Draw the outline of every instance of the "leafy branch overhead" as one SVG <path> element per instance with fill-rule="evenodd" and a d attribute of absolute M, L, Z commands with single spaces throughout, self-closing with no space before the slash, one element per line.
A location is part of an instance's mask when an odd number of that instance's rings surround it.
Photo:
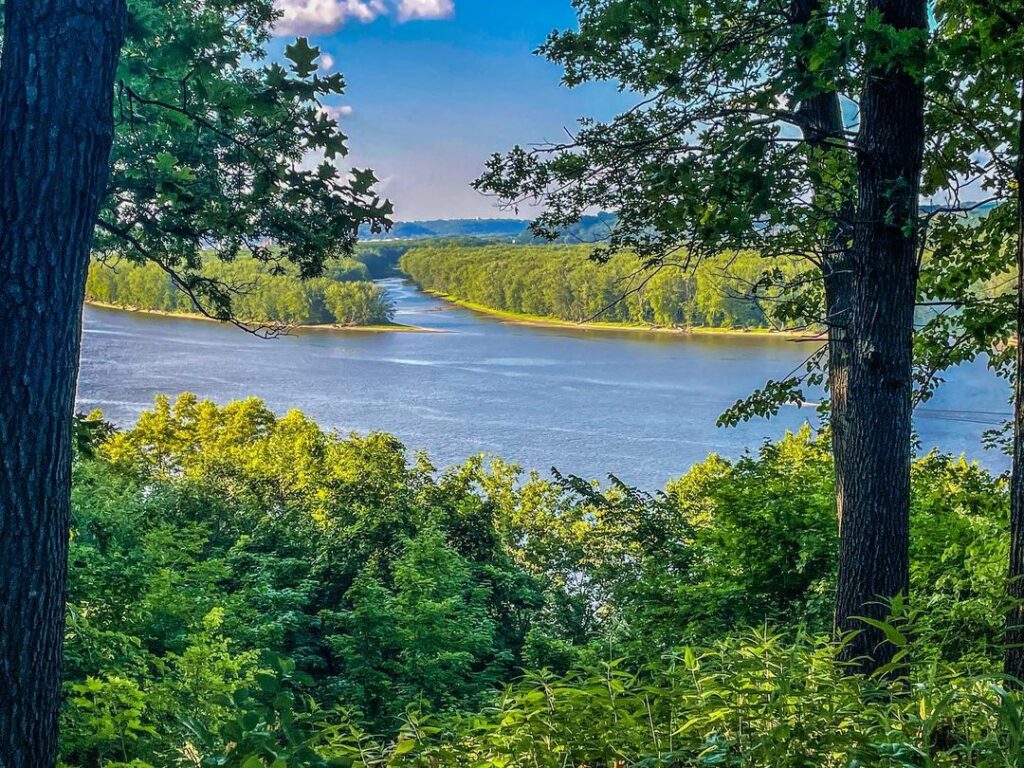
<path fill-rule="evenodd" d="M 630 249 L 651 262 L 667 258 L 685 246 L 691 259 L 735 249 L 757 248 L 767 253 L 817 253 L 827 247 L 831 221 L 848 192 L 848 154 L 852 149 L 852 125 L 835 130 L 816 123 L 803 108 L 803 103 L 833 89 L 854 100 L 862 50 L 853 7 L 832 15 L 821 13 L 800 24 L 793 19 L 788 5 L 725 0 L 696 4 L 595 1 L 578 3 L 580 29 L 553 33 L 539 52 L 564 68 L 564 83 L 572 88 L 589 81 L 613 80 L 626 92 L 639 94 L 637 104 L 606 123 L 585 118 L 565 142 L 513 150 L 493 157 L 476 186 L 514 205 L 535 197 L 548 205 L 537 226 L 542 230 L 564 227 L 592 208 L 615 210 L 620 219 L 607 244 L 612 249 Z M 833 190 L 833 199 L 807 197 L 810 173 Z"/>
<path fill-rule="evenodd" d="M 749 298 L 766 307 L 778 326 L 841 331 L 849 316 L 842 306 L 826 307 L 825 281 L 851 271 L 847 259 L 856 222 L 856 163 L 863 154 L 861 101 L 867 71 L 900 68 L 926 87 L 927 126 L 922 193 L 941 202 L 905 219 L 896 205 L 887 205 L 883 215 L 909 235 L 920 231 L 922 270 L 919 323 L 925 325 L 916 349 L 918 399 L 929 397 L 944 368 L 1002 345 L 1012 319 L 1012 302 L 984 299 L 969 316 L 951 284 L 972 275 L 974 291 L 1011 268 L 1012 250 L 997 248 L 972 267 L 966 253 L 977 238 L 1006 237 L 1013 222 L 1012 210 L 965 235 L 965 222 L 973 222 L 992 203 L 1009 199 L 1017 137 L 1010 115 L 1017 105 L 1022 39 L 1020 3 L 1012 0 L 944 0 L 934 5 L 931 29 L 894 27 L 870 3 L 764 2 L 721 0 L 693 3 L 578 0 L 579 28 L 553 33 L 537 52 L 563 69 L 563 83 L 570 88 L 593 82 L 611 82 L 636 97 L 634 105 L 609 120 L 581 119 L 562 141 L 520 146 L 493 156 L 475 186 L 510 207 L 540 202 L 545 208 L 533 226 L 538 235 L 554 238 L 595 209 L 615 212 L 614 225 L 593 253 L 601 261 L 620 251 L 635 254 L 643 267 L 693 269 L 699 263 L 733 253 L 756 251 L 765 257 L 764 279 L 751 286 Z M 766 415 L 791 398 L 785 388 L 759 393 L 749 412 Z M 807 260 L 807 274 L 782 273 L 772 265 L 778 258 Z M 961 200 L 967 187 L 979 202 Z M 987 61 L 986 71 L 976 72 L 977 61 Z M 960 258 L 943 254 L 962 249 Z M 828 368 L 827 355 L 816 360 Z"/>
<path fill-rule="evenodd" d="M 265 47 L 279 13 L 268 0 L 195 0 L 186 3 L 146 0 L 131 5 L 128 38 L 123 50 L 116 86 L 115 135 L 107 200 L 100 217 L 95 250 L 102 259 L 152 260 L 159 265 L 205 314 L 220 319 L 233 319 L 232 298 L 245 288 L 203 276 L 202 261 L 212 255 L 229 261 L 248 253 L 277 272 L 290 262 L 304 279 L 320 275 L 329 259 L 352 252 L 360 224 L 380 233 L 390 226 L 391 204 L 375 193 L 376 176 L 369 170 L 340 171 L 335 162 L 348 156 L 347 138 L 325 102 L 346 92 L 342 75 L 320 73 L 320 50 L 301 37 L 285 48 L 284 63 L 252 64 L 266 59 Z"/>
<path fill-rule="evenodd" d="M 589 0 L 577 3 L 580 28 L 552 34 L 539 52 L 564 69 L 563 83 L 572 88 L 590 81 L 615 81 L 624 92 L 637 94 L 636 104 L 607 122 L 583 119 L 565 142 L 523 147 L 492 157 L 476 187 L 511 205 L 541 200 L 546 208 L 535 225 L 538 234 L 552 236 L 595 208 L 618 214 L 609 236 L 594 252 L 599 260 L 617 252 L 634 253 L 644 267 L 694 270 L 698 264 L 750 251 L 763 256 L 763 275 L 749 282 L 749 299 L 766 308 L 773 322 L 792 328 L 828 329 L 846 321 L 842 311 L 825 306 L 822 277 L 849 271 L 842 261 L 849 247 L 855 203 L 856 115 L 867 51 L 890 50 L 920 56 L 921 41 L 908 39 L 917 33 L 872 27 L 874 34 L 892 35 L 883 44 L 868 41 L 860 4 L 766 3 L 732 0 L 680 4 Z M 762 393 L 752 411 L 766 416 L 796 397 L 787 387 Z M 809 270 L 780 270 L 779 263 L 805 259 Z"/>

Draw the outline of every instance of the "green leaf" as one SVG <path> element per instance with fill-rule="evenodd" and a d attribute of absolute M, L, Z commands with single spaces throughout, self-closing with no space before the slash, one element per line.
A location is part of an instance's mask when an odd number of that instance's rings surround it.
<path fill-rule="evenodd" d="M 394 749 L 394 755 L 404 755 L 414 750 L 417 744 L 416 740 L 410 739 L 405 739 L 398 741 Z"/>
<path fill-rule="evenodd" d="M 310 46 L 306 37 L 298 37 L 295 42 L 286 46 L 284 56 L 292 62 L 291 68 L 300 78 L 305 78 L 315 73 L 318 68 L 316 62 L 320 55 L 320 48 Z"/>
<path fill-rule="evenodd" d="M 887 640 L 893 645 L 899 648 L 905 647 L 908 643 L 907 638 L 895 627 L 890 623 L 866 617 L 858 616 L 852 618 L 882 631 L 885 635 Z"/>

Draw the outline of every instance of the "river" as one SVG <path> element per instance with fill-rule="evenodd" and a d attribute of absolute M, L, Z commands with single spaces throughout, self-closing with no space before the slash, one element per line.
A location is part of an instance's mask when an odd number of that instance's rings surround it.
<path fill-rule="evenodd" d="M 809 344 L 761 336 L 723 335 L 679 336 L 540 328 L 505 323 L 420 293 L 407 280 L 383 280 L 398 308 L 397 321 L 438 331 L 434 333 L 371 333 L 308 331 L 273 340 L 261 340 L 227 325 L 86 307 L 78 410 L 102 409 L 108 420 L 130 426 L 158 395 L 189 391 L 221 403 L 255 394 L 280 414 L 297 407 L 325 427 L 345 432 L 389 431 L 412 449 L 425 449 L 440 468 L 484 451 L 527 467 L 603 479 L 610 472 L 628 483 L 654 490 L 714 452 L 733 458 L 816 417 L 813 408 L 788 407 L 772 421 L 757 420 L 729 430 L 715 427 L 720 412 L 770 378 L 786 378 L 814 349 Z M 1008 388 L 979 363 L 952 370 L 937 397 L 918 410 L 916 425 L 922 448 L 962 453 L 997 471 L 1007 467 L 1004 455 L 982 449 L 981 434 L 1009 416 Z"/>

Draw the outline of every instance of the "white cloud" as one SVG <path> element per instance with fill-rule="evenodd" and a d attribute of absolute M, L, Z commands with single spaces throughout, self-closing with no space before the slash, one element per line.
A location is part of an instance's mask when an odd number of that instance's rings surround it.
<path fill-rule="evenodd" d="M 349 105 L 321 105 L 319 109 L 324 114 L 340 122 L 344 118 L 350 117 L 354 112 L 354 108 Z"/>
<path fill-rule="evenodd" d="M 340 123 L 345 118 L 350 118 L 355 111 L 347 104 L 336 105 L 334 104 L 320 104 L 319 110 L 330 118 L 333 118 Z"/>
<path fill-rule="evenodd" d="M 398 8 L 398 20 L 405 21 L 415 19 L 435 19 L 450 18 L 454 13 L 454 0 L 400 0 Z"/>
<path fill-rule="evenodd" d="M 274 31 L 279 35 L 325 34 L 333 31 L 352 20 L 364 23 L 371 22 L 382 16 L 395 16 L 399 22 L 421 19 L 432 19 L 449 18 L 454 14 L 454 0 L 276 0 L 283 14 Z"/>
<path fill-rule="evenodd" d="M 331 71 L 334 67 L 335 63 L 334 57 L 327 53 L 322 53 L 319 59 L 319 70 L 326 73 Z"/>
<path fill-rule="evenodd" d="M 279 34 L 315 34 L 331 32 L 351 19 L 363 22 L 369 22 L 386 13 L 388 9 L 383 0 L 279 0 L 278 6 L 283 12 L 282 18 L 278 21 L 275 31 Z"/>

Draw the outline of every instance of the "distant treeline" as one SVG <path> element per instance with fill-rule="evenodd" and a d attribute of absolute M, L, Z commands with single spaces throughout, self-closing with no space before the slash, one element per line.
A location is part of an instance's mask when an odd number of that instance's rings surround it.
<path fill-rule="evenodd" d="M 208 261 L 203 268 L 203 275 L 233 287 L 238 292 L 231 298 L 234 315 L 246 322 L 310 325 L 332 324 L 350 326 L 385 324 L 393 320 L 393 308 L 387 298 L 385 290 L 369 281 L 371 273 L 368 265 L 354 259 L 341 259 L 329 265 L 323 277 L 302 281 L 296 274 L 272 275 L 262 263 L 250 258 L 242 258 L 232 262 Z M 113 266 L 95 261 L 90 267 L 86 290 L 86 300 L 132 309 L 178 313 L 196 313 L 197 309 L 189 297 L 175 286 L 169 275 L 154 263 L 137 264 L 123 261 Z"/>
<path fill-rule="evenodd" d="M 474 236 L 440 237 L 432 235 L 421 239 L 394 240 L 384 241 L 379 240 L 361 243 L 357 247 L 352 258 L 366 266 L 369 279 L 379 279 L 401 275 L 399 268 L 400 259 L 408 250 L 425 245 L 436 246 L 476 247 L 507 242 L 506 238 L 495 236 L 478 237 Z"/>
<path fill-rule="evenodd" d="M 366 226 L 360 232 L 360 239 L 365 242 L 382 241 L 403 241 L 432 239 L 483 238 L 507 242 L 513 241 L 522 243 L 541 242 L 530 230 L 530 221 L 522 219 L 452 219 L 442 220 L 396 222 L 388 232 L 375 234 Z M 595 215 L 585 216 L 576 224 L 563 231 L 556 241 L 564 244 L 589 243 L 597 242 L 606 238 L 617 220 L 617 215 L 610 213 L 602 213 Z"/>
<path fill-rule="evenodd" d="M 423 246 L 409 250 L 401 259 L 401 269 L 425 289 L 498 310 L 578 322 L 591 320 L 639 325 L 690 327 L 696 326 L 749 328 L 766 326 L 764 310 L 747 296 L 766 268 L 764 260 L 751 253 L 702 263 L 695 271 L 667 267 L 656 273 L 638 271 L 638 260 L 628 255 L 617 256 L 602 265 L 587 258 L 593 249 L 586 246 L 528 246 L 500 245 L 477 248 Z"/>
<path fill-rule="evenodd" d="M 388 232 L 373 233 L 367 225 L 360 232 L 360 240 L 364 243 L 371 243 L 403 241 L 408 245 L 409 241 L 467 238 L 488 239 L 493 241 L 537 244 L 550 242 L 535 235 L 530 229 L 531 221 L 524 219 L 454 219 L 396 222 Z M 608 238 L 618 220 L 617 214 L 610 212 L 601 212 L 594 215 L 582 216 L 579 221 L 559 232 L 553 241 L 562 244 L 583 244 L 600 242 Z M 979 204 L 965 201 L 961 204 L 971 212 L 966 216 L 968 220 L 975 221 L 983 217 L 995 207 L 995 203 Z M 935 205 L 922 205 L 922 211 L 936 210 Z"/>
<path fill-rule="evenodd" d="M 521 234 L 528 225 L 528 221 L 512 219 L 453 219 L 449 220 L 435 220 L 396 222 L 387 233 L 373 234 L 367 226 L 360 230 L 360 239 L 364 241 L 397 239 L 398 240 L 459 237 L 467 236 L 474 237 L 490 237 L 513 238 Z"/>
<path fill-rule="evenodd" d="M 608 238 L 618 220 L 617 214 L 605 212 L 594 215 L 584 216 L 575 224 L 563 230 L 553 241 L 546 238 L 539 238 L 527 226 L 516 238 L 516 242 L 526 244 L 544 244 L 550 242 L 562 244 L 584 244 L 601 242 Z"/>

